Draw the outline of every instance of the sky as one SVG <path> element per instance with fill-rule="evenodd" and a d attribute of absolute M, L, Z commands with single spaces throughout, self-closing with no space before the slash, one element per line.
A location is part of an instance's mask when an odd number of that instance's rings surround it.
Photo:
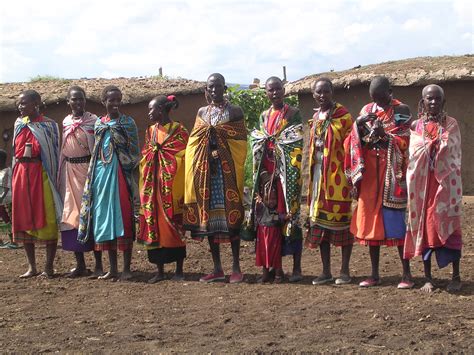
<path fill-rule="evenodd" d="M 0 82 L 29 81 L 32 77 L 48 75 L 63 78 L 104 78 L 150 76 L 158 75 L 160 66 L 167 77 L 205 80 L 211 72 L 221 72 L 229 83 L 250 84 L 255 77 L 264 80 L 270 76 L 283 76 L 282 67 L 286 66 L 288 80 L 292 81 L 311 74 L 419 56 L 460 55 L 474 52 L 474 7 L 471 0 L 398 1 L 375 0 L 359 1 L 351 0 L 308 1 L 254 0 L 250 1 L 214 0 L 175 1 L 157 0 L 69 0 L 65 1 L 37 0 L 9 1 L 0 5 Z"/>

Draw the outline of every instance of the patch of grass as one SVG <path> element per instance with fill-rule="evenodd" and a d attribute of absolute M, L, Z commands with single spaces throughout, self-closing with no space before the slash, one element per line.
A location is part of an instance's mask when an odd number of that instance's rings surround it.
<path fill-rule="evenodd" d="M 65 83 L 71 82 L 72 80 L 49 75 L 38 75 L 29 79 L 31 83 L 40 82 L 48 82 L 53 81 Z"/>
<path fill-rule="evenodd" d="M 172 78 L 166 75 L 153 75 L 155 76 L 150 76 L 151 79 L 160 80 L 171 80 Z"/>

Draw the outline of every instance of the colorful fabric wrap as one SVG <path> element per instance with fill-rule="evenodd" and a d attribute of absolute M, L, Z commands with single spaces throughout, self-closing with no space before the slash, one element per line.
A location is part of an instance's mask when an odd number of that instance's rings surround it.
<path fill-rule="evenodd" d="M 59 161 L 59 131 L 57 123 L 48 118 L 44 117 L 45 120 L 40 122 L 31 122 L 27 116 L 16 120 L 14 126 L 13 147 L 13 151 L 15 151 L 14 143 L 17 136 L 23 128 L 27 127 L 32 133 L 39 143 L 41 148 L 41 162 L 44 170 L 48 178 L 49 185 L 51 189 L 56 218 L 56 221 L 59 225 L 62 215 L 63 205 L 62 200 L 58 191 L 57 180 Z M 16 161 L 15 157 L 13 160 L 12 169 L 14 168 Z"/>
<path fill-rule="evenodd" d="M 435 196 L 435 208 L 437 234 L 443 244 L 451 237 L 454 232 L 461 231 L 462 195 L 461 166 L 461 134 L 457 122 L 454 118 L 447 116 L 442 128 L 439 143 L 439 147 L 435 155 L 434 170 L 430 172 L 430 160 L 429 155 L 436 141 L 423 136 L 423 129 L 411 130 L 410 145 L 409 151 L 410 155 L 410 161 L 407 172 L 408 191 L 409 195 L 407 226 L 407 235 L 405 244 L 404 257 L 409 258 L 423 254 L 426 217 L 425 213 L 427 208 L 425 201 L 427 196 L 429 174 L 434 174 L 439 186 Z M 421 119 L 418 123 L 422 124 Z"/>
<path fill-rule="evenodd" d="M 367 105 L 361 110 L 360 117 L 374 112 L 383 125 L 388 140 L 387 157 L 387 170 L 386 168 L 383 190 L 383 206 L 396 209 L 405 209 L 407 204 L 406 171 L 408 159 L 408 146 L 410 135 L 410 116 L 405 119 L 395 119 L 393 114 L 394 108 L 402 103 L 398 100 L 392 99 L 390 111 L 391 115 L 382 110 L 373 110 L 376 108 L 374 102 Z M 344 142 L 345 152 L 345 172 L 349 183 L 352 188 L 353 199 L 359 196 L 360 185 L 365 167 L 362 149 L 364 143 L 359 135 L 359 128 L 356 120 L 353 126 L 350 134 Z"/>
<path fill-rule="evenodd" d="M 186 148 L 185 167 L 185 188 L 183 224 L 185 229 L 190 230 L 196 236 L 212 235 L 214 231 L 210 228 L 211 194 L 211 136 L 215 141 L 215 147 L 213 151 L 217 152 L 219 165 L 222 176 L 223 190 L 225 195 L 223 201 L 223 214 L 227 224 L 227 233 L 232 236 L 238 236 L 244 216 L 243 201 L 244 167 L 247 148 L 247 132 L 244 119 L 217 122 L 211 125 L 211 118 L 208 123 L 198 114 Z"/>
<path fill-rule="evenodd" d="M 308 185 L 308 203 L 310 224 L 333 230 L 340 230 L 349 228 L 352 213 L 351 208 L 352 198 L 350 194 L 350 187 L 344 172 L 344 141 L 351 131 L 353 122 L 351 114 L 341 104 L 336 103 L 334 109 L 330 111 L 332 115 L 324 120 L 319 120 L 319 109 L 314 115 L 310 122 L 310 130 L 309 157 L 310 161 L 309 168 L 310 183 Z M 317 142 L 324 144 L 319 150 L 316 146 Z M 327 123 L 327 129 L 322 128 Z"/>
<path fill-rule="evenodd" d="M 107 122 L 103 122 L 100 118 L 96 120 L 94 131 L 95 133 L 95 143 L 85 185 L 81 206 L 80 221 L 78 232 L 78 241 L 82 243 L 86 243 L 88 239 L 92 237 L 92 228 L 91 217 L 93 212 L 91 208 L 92 204 L 92 184 L 94 177 L 96 163 L 100 156 L 102 149 L 102 142 L 105 132 L 110 131 L 111 144 L 115 154 L 117 154 L 118 160 L 126 181 L 128 190 L 130 195 L 132 206 L 134 205 L 134 199 L 137 195 L 137 186 L 134 180 L 133 173 L 138 164 L 140 156 L 140 152 L 138 142 L 138 134 L 137 127 L 133 119 L 128 116 L 122 115 L 117 119 L 111 120 Z"/>
<path fill-rule="evenodd" d="M 152 136 L 157 133 L 154 125 L 148 128 L 145 144 L 142 153 L 140 184 L 141 213 L 145 221 L 141 226 L 140 234 L 138 241 L 148 247 L 161 247 L 158 223 L 155 219 L 158 209 L 162 209 L 167 223 L 172 231 L 184 239 L 180 226 L 175 225 L 175 215 L 182 215 L 183 209 L 184 187 L 184 153 L 189 135 L 184 126 L 177 122 L 172 122 L 167 135 L 161 145 Z"/>
<path fill-rule="evenodd" d="M 273 134 L 269 133 L 266 129 L 270 111 L 269 109 L 261 114 L 259 121 L 259 128 L 254 129 L 250 134 L 253 160 L 253 189 L 252 196 L 255 197 L 259 191 L 260 181 L 260 173 L 263 167 L 262 163 L 266 149 L 269 143 L 273 145 L 275 161 L 275 170 L 274 175 L 278 177 L 283 188 L 284 200 L 287 213 L 291 213 L 292 217 L 289 230 L 285 233 L 286 238 L 291 240 L 302 238 L 301 228 L 296 224 L 299 218 L 301 189 L 301 168 L 303 141 L 303 128 L 301 115 L 298 110 L 286 110 L 287 114 L 280 121 Z M 251 211 L 249 217 L 248 226 L 255 228 L 255 199 L 253 197 Z"/>

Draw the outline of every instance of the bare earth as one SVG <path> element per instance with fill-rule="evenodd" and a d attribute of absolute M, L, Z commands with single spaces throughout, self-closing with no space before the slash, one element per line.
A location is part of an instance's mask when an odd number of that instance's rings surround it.
<path fill-rule="evenodd" d="M 413 290 L 396 290 L 401 268 L 395 249 L 383 247 L 381 260 L 382 286 L 371 289 L 360 289 L 357 285 L 369 272 L 368 248 L 355 246 L 351 267 L 355 282 L 345 286 L 312 286 L 311 281 L 321 270 L 318 251 L 305 249 L 303 257 L 304 281 L 298 284 L 260 285 L 255 282 L 261 271 L 254 266 L 253 244 L 242 244 L 242 267 L 246 274 L 245 283 L 236 285 L 222 283 L 205 285 L 198 282 L 199 277 L 210 270 L 212 264 L 206 243 L 188 242 L 188 258 L 185 264 L 186 282 L 166 281 L 152 285 L 145 283 L 155 271 L 140 246 L 135 247 L 133 258 L 134 280 L 127 282 L 102 281 L 85 278 L 70 280 L 64 275 L 74 265 L 73 254 L 59 250 L 55 266 L 58 276 L 50 280 L 38 278 L 24 280 L 17 278 L 27 267 L 23 250 L 0 250 L 0 352 L 96 352 L 100 353 L 163 352 L 262 352 L 285 351 L 386 353 L 390 352 L 457 353 L 470 353 L 474 347 L 473 329 L 474 325 L 474 245 L 472 221 L 474 217 L 474 206 L 472 199 L 464 204 L 464 247 L 461 268 L 463 287 L 459 294 L 448 294 L 445 289 L 452 272 L 450 268 L 433 270 L 438 289 L 432 294 L 425 294 L 418 290 L 423 285 L 421 260 L 417 257 L 412 264 L 417 288 Z M 333 275 L 338 276 L 340 251 L 333 249 Z M 230 248 L 226 245 L 223 249 L 224 267 L 230 272 Z M 38 249 L 38 266 L 44 263 L 44 249 Z M 290 259 L 284 261 L 286 271 L 290 271 Z M 92 258 L 90 254 L 87 259 L 91 267 Z"/>

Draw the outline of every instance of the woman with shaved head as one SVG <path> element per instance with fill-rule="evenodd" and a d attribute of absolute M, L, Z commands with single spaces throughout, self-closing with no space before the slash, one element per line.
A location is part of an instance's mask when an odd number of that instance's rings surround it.
<path fill-rule="evenodd" d="M 373 102 L 363 107 L 359 116 L 356 120 L 351 133 L 345 143 L 346 159 L 345 163 L 348 180 L 353 187 L 353 194 L 358 203 L 353 215 L 350 230 L 360 244 L 369 246 L 372 273 L 370 277 L 360 283 L 359 287 L 372 287 L 380 284 L 379 266 L 380 250 L 381 245 L 397 246 L 403 269 L 403 277 L 397 288 L 408 289 L 413 287 L 408 260 L 403 259 L 403 248 L 406 231 L 405 216 L 407 200 L 406 182 L 405 178 L 410 128 L 411 114 L 408 106 L 393 98 L 389 80 L 382 76 L 376 76 L 370 83 L 369 92 Z"/>
<path fill-rule="evenodd" d="M 207 238 L 210 247 L 214 268 L 212 272 L 200 278 L 200 281 L 206 283 L 225 280 L 225 276 L 222 266 L 220 255 L 220 243 L 230 243 L 233 257 L 232 272 L 229 283 L 239 283 L 243 281 L 239 258 L 240 246 L 239 232 L 244 217 L 243 202 L 244 165 L 246 156 L 247 136 L 243 112 L 240 107 L 230 104 L 224 95 L 227 88 L 223 75 L 219 73 L 213 73 L 208 77 L 205 92 L 209 105 L 201 107 L 198 111 L 194 127 L 190 134 L 185 155 L 185 187 L 183 221 L 184 228 L 191 231 L 192 238 L 201 241 Z"/>
<path fill-rule="evenodd" d="M 434 287 L 431 272 L 431 256 L 434 252 L 439 267 L 442 268 L 452 263 L 453 267 L 452 280 L 448 285 L 448 291 L 459 291 L 461 287 L 460 270 L 459 271 L 462 244 L 461 235 L 461 211 L 462 193 L 461 170 L 461 135 L 456 119 L 447 115 L 445 109 L 445 97 L 443 89 L 437 85 L 428 85 L 423 89 L 419 107 L 418 119 L 412 123 L 409 152 L 410 158 L 407 173 L 408 195 L 408 214 L 407 233 L 404 254 L 407 259 L 421 254 L 424 263 L 425 283 L 421 290 L 428 293 L 433 291 Z"/>

